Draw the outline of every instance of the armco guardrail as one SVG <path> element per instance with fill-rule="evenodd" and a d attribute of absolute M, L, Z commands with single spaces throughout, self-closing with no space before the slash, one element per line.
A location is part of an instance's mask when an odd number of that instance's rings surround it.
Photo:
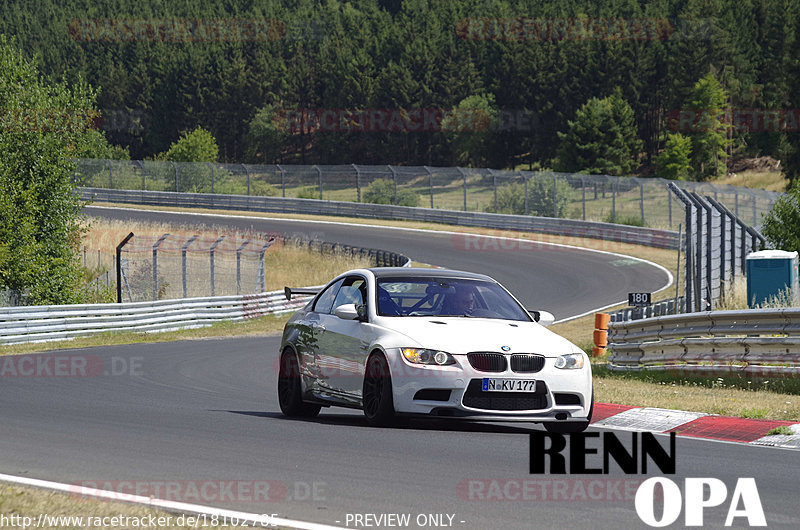
<path fill-rule="evenodd" d="M 649 306 L 637 307 L 629 307 L 610 312 L 610 322 L 614 323 L 675 314 L 684 312 L 685 304 L 685 298 L 682 296 L 676 299 L 672 298 L 655 302 Z"/>
<path fill-rule="evenodd" d="M 800 375 L 800 308 L 699 312 L 609 324 L 610 367 L 614 370 L 669 369 L 700 373 L 721 371 L 754 375 Z"/>
<path fill-rule="evenodd" d="M 110 331 L 144 331 L 151 332 L 200 327 L 224 320 L 241 320 L 271 314 L 278 314 L 293 311 L 302 306 L 309 300 L 310 296 L 300 296 L 287 301 L 282 290 L 253 295 L 229 296 L 115 304 L 96 304 L 16 307 L 0 309 L 0 344 L 11 344 L 66 339 Z"/>
<path fill-rule="evenodd" d="M 523 231 L 600 239 L 637 244 L 660 248 L 678 249 L 678 232 L 608 223 L 568 219 L 447 210 L 365 203 L 274 197 L 126 190 L 98 188 L 79 188 L 80 197 L 85 200 L 158 206 L 187 207 L 320 215 L 326 215 L 381 219 L 399 219 L 516 231 Z"/>

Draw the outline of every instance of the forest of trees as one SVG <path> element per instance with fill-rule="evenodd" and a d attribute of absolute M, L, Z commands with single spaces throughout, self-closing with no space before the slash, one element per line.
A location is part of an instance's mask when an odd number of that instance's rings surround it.
<path fill-rule="evenodd" d="M 793 121 L 800 106 L 800 41 L 794 34 L 800 23 L 800 9 L 794 0 L 466 0 L 453 3 L 439 0 L 300 0 L 293 2 L 158 0 L 91 2 L 87 0 L 41 0 L 4 2 L 0 27 L 51 81 L 81 78 L 100 91 L 96 102 L 103 115 L 102 127 L 111 143 L 128 148 L 131 158 L 155 157 L 167 151 L 180 135 L 202 127 L 217 139 L 220 161 L 256 163 L 483 165 L 498 168 L 522 166 L 649 173 L 659 169 L 677 177 L 712 178 L 723 170 L 727 158 L 768 155 L 780 159 L 791 178 L 800 169 L 800 124 Z M 582 130 L 592 137 L 585 141 L 607 145 L 599 156 L 579 152 Z M 736 123 L 721 123 L 726 112 Z M 655 163 L 669 141 L 669 152 Z M 574 167 L 579 158 L 591 167 Z"/>

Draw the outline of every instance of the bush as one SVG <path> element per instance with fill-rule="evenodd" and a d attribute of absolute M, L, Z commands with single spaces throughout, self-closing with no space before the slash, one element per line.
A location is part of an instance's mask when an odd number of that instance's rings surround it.
<path fill-rule="evenodd" d="M 397 190 L 397 201 L 395 204 L 395 193 L 394 182 L 389 179 L 377 179 L 370 183 L 364 190 L 362 194 L 362 200 L 367 203 L 384 204 L 393 204 L 414 207 L 418 206 L 420 201 L 419 195 L 410 190 L 401 188 Z"/>
<path fill-rule="evenodd" d="M 528 183 L 528 210 L 530 215 L 552 217 L 556 212 L 558 217 L 565 217 L 566 207 L 569 201 L 572 189 L 566 181 L 556 180 L 556 203 L 554 209 L 553 194 L 553 183 L 550 177 L 544 178 L 531 178 Z M 520 182 L 515 182 L 498 187 L 497 192 L 497 213 L 525 215 L 525 184 Z M 493 202 L 484 210 L 488 212 L 494 212 Z"/>
<path fill-rule="evenodd" d="M 77 256 L 77 248 L 81 233 L 81 202 L 74 194 L 75 163 L 70 161 L 85 151 L 93 139 L 87 133 L 97 112 L 94 108 L 97 93 L 85 83 L 49 83 L 39 74 L 37 66 L 4 37 L 0 36 L 0 157 L 0 290 L 21 293 L 30 304 L 58 304 L 80 302 L 80 272 Z M 64 109 L 85 109 L 84 113 Z"/>
<path fill-rule="evenodd" d="M 624 225 L 641 227 L 645 227 L 646 225 L 642 220 L 640 216 L 630 215 L 616 215 L 614 219 L 612 219 L 612 215 L 608 214 L 604 219 L 603 222 Z"/>
<path fill-rule="evenodd" d="M 218 157 L 218 147 L 215 139 L 210 132 L 198 126 L 195 130 L 183 133 L 177 142 L 173 143 L 167 151 L 157 156 L 156 159 L 177 162 L 216 162 Z"/>
<path fill-rule="evenodd" d="M 685 180 L 689 175 L 691 171 L 691 139 L 679 133 L 669 134 L 664 151 L 660 154 L 656 160 L 657 170 L 655 176 L 661 178 L 676 180 L 676 179 Z"/>
<path fill-rule="evenodd" d="M 800 252 L 800 180 L 796 180 L 791 189 L 779 197 L 769 212 L 764 215 L 761 233 L 778 249 Z"/>

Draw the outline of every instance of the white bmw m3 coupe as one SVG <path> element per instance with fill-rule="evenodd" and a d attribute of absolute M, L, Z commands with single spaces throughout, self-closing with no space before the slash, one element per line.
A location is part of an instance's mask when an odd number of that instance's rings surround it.
<path fill-rule="evenodd" d="M 525 421 L 542 423 L 547 430 L 557 432 L 583 431 L 590 422 L 593 406 L 592 377 L 588 356 L 571 342 L 545 328 L 554 321 L 553 315 L 544 311 L 528 311 L 504 288 L 489 276 L 451 270 L 408 268 L 374 268 L 349 271 L 335 278 L 289 319 L 283 332 L 278 383 L 279 404 L 284 415 L 292 417 L 315 417 L 322 407 L 339 406 L 362 409 L 370 425 L 388 425 L 399 415 L 418 415 L 486 421 Z M 313 293 L 286 287 L 287 299 L 294 293 Z"/>

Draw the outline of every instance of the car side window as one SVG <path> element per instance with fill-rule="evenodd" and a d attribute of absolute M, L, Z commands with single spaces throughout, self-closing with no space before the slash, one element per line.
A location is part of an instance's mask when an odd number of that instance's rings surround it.
<path fill-rule="evenodd" d="M 340 280 L 331 285 L 321 293 L 317 299 L 312 310 L 313 311 L 319 313 L 330 313 L 335 299 L 340 287 L 344 281 L 344 279 L 340 279 Z"/>
<path fill-rule="evenodd" d="M 366 297 L 366 283 L 363 277 L 358 276 L 346 277 L 336 297 L 332 307 L 334 309 L 344 304 L 350 304 L 363 305 Z"/>

